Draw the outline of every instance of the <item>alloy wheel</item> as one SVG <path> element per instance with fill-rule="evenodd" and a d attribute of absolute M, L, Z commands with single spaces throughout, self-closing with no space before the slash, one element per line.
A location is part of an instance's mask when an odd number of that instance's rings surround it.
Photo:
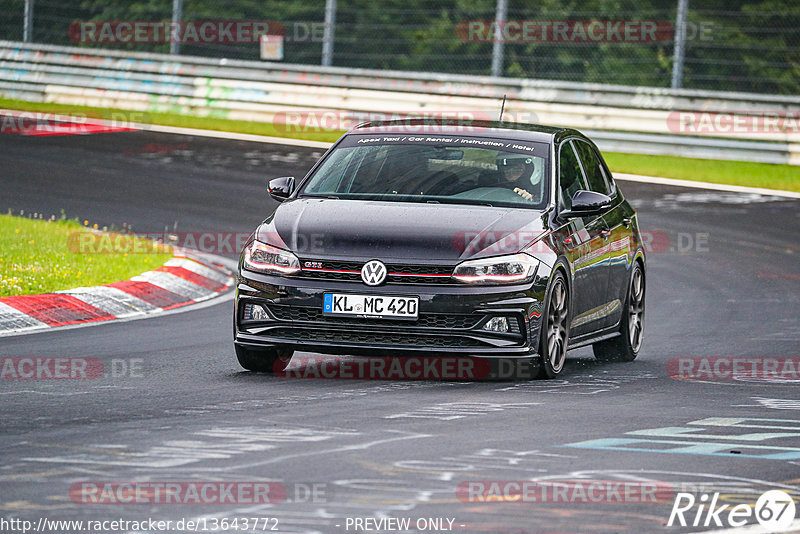
<path fill-rule="evenodd" d="M 568 314 L 567 293 L 564 281 L 560 277 L 554 283 L 548 308 L 548 325 L 547 342 L 548 358 L 553 370 L 558 373 L 563 366 L 566 358 L 567 334 L 567 318 Z"/>
<path fill-rule="evenodd" d="M 634 351 L 638 351 L 642 341 L 644 306 L 644 279 L 640 268 L 635 268 L 631 283 L 630 295 L 628 307 L 628 331 L 630 344 Z"/>

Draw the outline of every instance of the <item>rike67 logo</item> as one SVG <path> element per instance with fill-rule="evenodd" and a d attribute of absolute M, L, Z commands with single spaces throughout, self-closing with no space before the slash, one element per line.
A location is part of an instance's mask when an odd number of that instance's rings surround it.
<path fill-rule="evenodd" d="M 719 504 L 720 493 L 716 492 L 711 495 L 703 493 L 698 497 L 691 493 L 679 492 L 676 497 L 666 526 L 699 527 L 723 526 L 742 527 L 754 519 L 769 532 L 782 532 L 794 528 L 796 506 L 792 496 L 782 490 L 771 490 L 762 494 L 753 506 L 749 504 Z"/>

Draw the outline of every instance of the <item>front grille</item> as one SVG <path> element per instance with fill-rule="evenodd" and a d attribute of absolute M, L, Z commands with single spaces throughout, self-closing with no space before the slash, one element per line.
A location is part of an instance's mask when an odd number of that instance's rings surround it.
<path fill-rule="evenodd" d="M 421 313 L 416 321 L 385 319 L 363 319 L 325 316 L 319 308 L 313 307 L 303 307 L 269 304 L 269 310 L 278 320 L 291 321 L 317 322 L 327 324 L 343 324 L 359 326 L 389 326 L 458 329 L 467 329 L 475 327 L 486 315 L 482 313 L 464 314 L 443 314 Z"/>
<path fill-rule="evenodd" d="M 492 346 L 464 336 L 448 336 L 436 335 L 369 332 L 342 332 L 331 330 L 320 330 L 297 328 L 278 328 L 269 330 L 263 333 L 272 337 L 305 341 L 323 342 L 360 343 L 378 345 L 444 348 L 457 347 L 469 347 Z"/>
<path fill-rule="evenodd" d="M 440 285 L 459 284 L 451 276 L 454 266 L 406 264 L 386 264 L 388 274 L 386 284 L 429 284 Z M 365 262 L 333 261 L 321 261 L 322 268 L 309 268 L 305 267 L 306 262 L 316 260 L 300 259 L 300 264 L 304 266 L 298 276 L 304 278 L 328 280 L 361 281 L 360 272 Z"/>

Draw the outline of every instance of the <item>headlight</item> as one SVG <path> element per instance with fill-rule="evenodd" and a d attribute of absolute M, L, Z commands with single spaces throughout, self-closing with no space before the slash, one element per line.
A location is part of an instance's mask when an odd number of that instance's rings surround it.
<path fill-rule="evenodd" d="M 282 274 L 287 275 L 296 273 L 300 271 L 300 264 L 298 259 L 293 253 L 256 241 L 254 241 L 244 249 L 244 253 L 243 266 L 249 270 L 258 272 Z"/>
<path fill-rule="evenodd" d="M 505 284 L 525 282 L 531 279 L 534 275 L 539 262 L 527 254 L 520 254 L 465 261 L 454 268 L 453 278 L 461 282 L 473 284 Z"/>

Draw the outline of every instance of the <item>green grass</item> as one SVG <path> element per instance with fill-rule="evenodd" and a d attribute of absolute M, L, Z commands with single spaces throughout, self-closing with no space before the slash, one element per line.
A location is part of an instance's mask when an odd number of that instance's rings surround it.
<path fill-rule="evenodd" d="M 289 137 L 299 139 L 334 143 L 345 131 L 333 130 L 294 132 L 289 136 L 284 128 L 277 128 L 272 123 L 232 120 L 213 115 L 204 117 L 175 112 L 133 112 L 119 109 L 32 102 L 4 99 L 0 98 L 0 108 L 22 111 L 85 114 L 78 115 L 96 119 L 117 120 L 122 126 L 126 120 L 132 122 L 144 122 L 160 125 L 221 131 L 280 137 Z"/>
<path fill-rule="evenodd" d="M 0 297 L 43 293 L 80 287 L 101 285 L 127 279 L 162 265 L 173 256 L 170 249 L 155 247 L 150 241 L 119 234 L 90 234 L 90 229 L 73 220 L 38 220 L 0 214 L 0 293 Z M 156 251 L 161 253 L 135 253 L 136 250 Z"/>
<path fill-rule="evenodd" d="M 656 156 L 603 152 L 611 171 L 619 172 L 718 183 L 794 191 L 800 191 L 800 166 L 686 158 L 669 156 Z M 139 122 L 142 116 L 152 124 L 282 137 L 327 142 L 334 142 L 344 131 L 332 130 L 289 132 L 270 123 L 231 120 L 216 116 L 202 117 L 175 112 L 146 112 L 141 115 L 131 114 L 131 121 Z M 118 109 L 71 106 L 49 103 L 36 103 L 14 100 L 0 99 L 0 108 L 29 111 L 85 113 L 89 116 L 111 119 L 116 115 L 130 113 Z"/>
<path fill-rule="evenodd" d="M 765 188 L 800 192 L 800 166 L 747 162 L 687 158 L 668 156 L 653 156 L 604 152 L 605 158 L 612 172 L 618 172 L 725 184 Z"/>

